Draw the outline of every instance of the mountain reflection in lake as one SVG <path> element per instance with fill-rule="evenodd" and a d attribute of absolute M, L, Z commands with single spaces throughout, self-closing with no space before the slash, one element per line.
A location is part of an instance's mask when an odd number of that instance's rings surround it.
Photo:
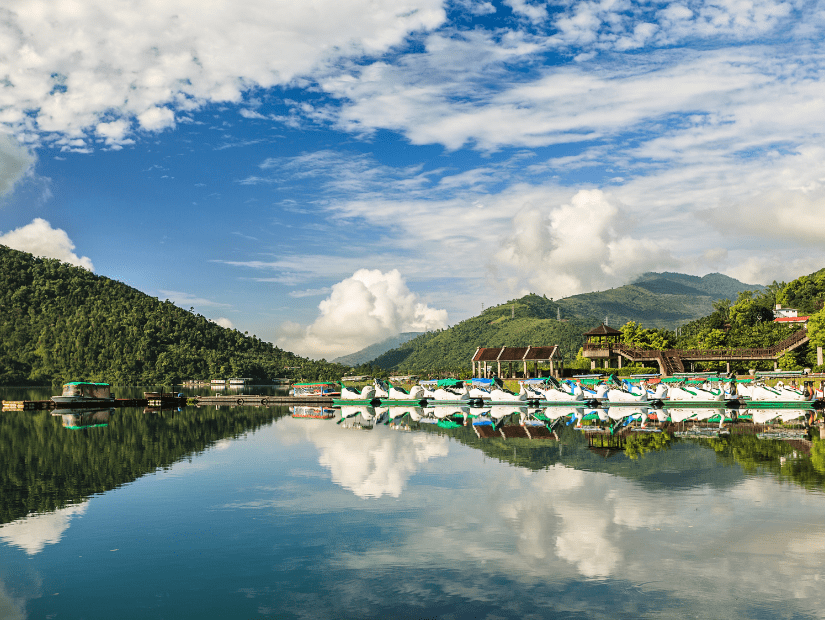
<path fill-rule="evenodd" d="M 104 426 L 64 427 L 62 419 L 47 412 L 10 412 L 0 418 L 2 505 L 0 533 L 0 618 L 316 618 L 388 618 L 707 617 L 722 618 L 823 617 L 822 557 L 825 552 L 825 486 L 818 437 L 808 453 L 785 441 L 760 439 L 755 435 L 638 441 L 628 453 L 588 449 L 583 432 L 560 422 L 557 438 L 535 439 L 500 430 L 524 423 L 521 411 L 488 424 L 499 436 L 474 432 L 471 415 L 450 426 L 439 412 L 372 409 L 347 416 L 266 407 L 192 408 L 150 414 L 136 409 L 115 409 Z"/>

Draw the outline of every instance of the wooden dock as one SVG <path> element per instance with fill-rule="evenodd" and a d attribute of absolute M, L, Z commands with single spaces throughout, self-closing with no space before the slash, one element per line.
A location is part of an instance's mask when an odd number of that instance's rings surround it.
<path fill-rule="evenodd" d="M 307 396 L 286 396 L 252 395 L 240 394 L 234 395 L 194 397 L 197 405 L 238 406 L 254 405 L 261 406 L 270 406 L 306 404 L 322 406 L 332 406 L 333 402 L 333 397 Z"/>
<path fill-rule="evenodd" d="M 333 397 L 249 395 L 241 394 L 228 396 L 172 397 L 133 399 L 116 399 L 112 401 L 91 401 L 68 403 L 56 403 L 51 400 L 29 401 L 2 401 L 2 411 L 28 411 L 100 407 L 105 408 L 141 407 L 160 408 L 166 409 L 176 407 L 181 407 L 193 402 L 197 406 L 207 405 L 224 406 L 282 406 L 302 404 L 306 405 L 331 406 L 333 402 Z"/>

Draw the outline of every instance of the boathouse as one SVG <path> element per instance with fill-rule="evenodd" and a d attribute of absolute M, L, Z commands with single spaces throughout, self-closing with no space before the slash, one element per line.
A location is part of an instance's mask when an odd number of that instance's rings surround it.
<path fill-rule="evenodd" d="M 558 345 L 545 346 L 477 348 L 472 360 L 472 371 L 473 377 L 490 378 L 492 374 L 500 377 L 505 376 L 511 378 L 524 378 L 537 377 L 539 373 L 538 365 L 550 363 L 550 371 L 552 375 L 556 375 L 556 358 L 558 351 Z M 504 374 L 501 368 L 504 364 Z"/>

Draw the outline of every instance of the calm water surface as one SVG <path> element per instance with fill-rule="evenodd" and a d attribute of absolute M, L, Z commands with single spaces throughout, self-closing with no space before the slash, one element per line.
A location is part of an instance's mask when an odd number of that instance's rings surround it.
<path fill-rule="evenodd" d="M 189 408 L 178 411 L 144 413 L 143 409 L 116 409 L 96 426 L 72 431 L 48 412 L 11 412 L 0 416 L 0 618 L 445 618 L 825 618 L 825 477 L 817 441 L 811 459 L 784 443 L 754 439 L 678 441 L 638 458 L 589 450 L 581 433 L 566 427 L 559 441 L 479 439 L 470 428 L 445 429 L 411 422 L 407 431 L 364 419 L 298 419 L 277 407 Z M 22 398 L 19 391 L 2 390 L 3 399 Z M 25 396 L 48 398 L 49 390 Z"/>

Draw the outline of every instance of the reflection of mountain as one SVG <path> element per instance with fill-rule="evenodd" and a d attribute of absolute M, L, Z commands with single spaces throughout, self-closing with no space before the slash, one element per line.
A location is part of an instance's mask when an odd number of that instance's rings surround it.
<path fill-rule="evenodd" d="M 133 409 L 124 409 L 112 414 L 106 428 L 91 428 L 68 431 L 62 427 L 62 420 L 45 412 L 6 412 L 0 419 L 0 491 L 0 523 L 9 523 L 34 512 L 41 513 L 50 512 L 70 504 L 79 504 L 92 494 L 103 492 L 134 480 L 161 467 L 166 467 L 187 456 L 201 451 L 221 439 L 236 436 L 257 428 L 287 413 L 286 409 L 238 407 L 229 413 L 225 410 L 188 408 L 179 413 L 158 413 L 145 415 Z"/>
<path fill-rule="evenodd" d="M 810 458 L 789 461 L 780 466 L 779 456 L 794 449 L 783 442 L 761 441 L 752 436 L 733 435 L 729 440 L 714 442 L 702 442 L 710 449 L 696 450 L 686 442 L 677 442 L 666 452 L 651 452 L 636 460 L 632 460 L 621 454 L 608 459 L 588 449 L 582 432 L 567 428 L 561 430 L 561 441 L 535 441 L 527 439 L 480 438 L 468 427 L 446 430 L 421 424 L 419 431 L 447 434 L 459 442 L 480 450 L 492 458 L 532 470 L 540 470 L 558 464 L 581 470 L 607 473 L 638 481 L 648 488 L 674 489 L 689 488 L 702 484 L 720 488 L 726 488 L 738 483 L 745 477 L 744 472 L 759 469 L 779 474 L 809 488 L 825 488 L 825 476 L 815 469 Z M 720 462 L 728 467 L 718 468 Z"/>

